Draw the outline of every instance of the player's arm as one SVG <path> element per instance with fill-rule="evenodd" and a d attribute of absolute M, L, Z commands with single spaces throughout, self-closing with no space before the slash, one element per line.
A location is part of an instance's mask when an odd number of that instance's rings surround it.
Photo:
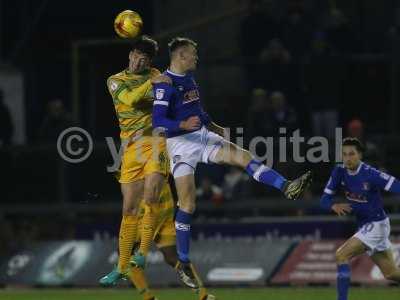
<path fill-rule="evenodd" d="M 223 137 L 226 135 L 225 128 L 219 125 L 212 121 L 211 117 L 202 109 L 201 108 L 200 117 L 202 124 L 206 126 L 208 130 L 217 134 Z"/>
<path fill-rule="evenodd" d="M 400 181 L 394 177 L 390 175 L 373 168 L 371 168 L 370 171 L 370 179 L 373 184 L 379 188 L 389 192 L 400 193 Z"/>
<path fill-rule="evenodd" d="M 339 167 L 335 167 L 332 172 L 328 182 L 324 190 L 324 192 L 320 200 L 320 206 L 325 210 L 330 211 L 334 211 L 337 215 L 341 216 L 351 212 L 351 206 L 346 203 L 333 203 L 334 197 L 340 184 L 341 176 L 340 169 Z"/>
<path fill-rule="evenodd" d="M 169 84 L 165 82 L 161 82 L 153 84 L 153 88 L 155 97 L 155 101 L 153 103 L 153 128 L 157 128 L 161 129 L 170 133 L 174 133 L 182 130 L 186 130 L 191 131 L 200 128 L 201 124 L 199 117 L 195 116 L 191 117 L 186 120 L 182 121 L 174 120 L 168 117 L 168 108 L 171 103 L 174 92 L 174 87 Z"/>
<path fill-rule="evenodd" d="M 336 194 L 337 189 L 339 186 L 340 176 L 338 167 L 335 167 L 332 171 L 329 179 L 324 189 L 323 195 L 322 196 L 320 200 L 320 205 L 323 209 L 330 210 L 331 210 L 333 202 L 334 195 Z"/>
<path fill-rule="evenodd" d="M 202 124 L 207 127 L 208 130 L 217 134 L 223 137 L 225 137 L 225 128 L 219 125 L 212 121 L 211 117 L 201 108 L 200 114 L 199 117 L 201 121 Z"/>
<path fill-rule="evenodd" d="M 216 123 L 212 121 L 207 125 L 206 125 L 208 130 L 209 130 L 223 137 L 225 137 L 225 128 L 216 124 Z"/>
<path fill-rule="evenodd" d="M 125 83 L 121 80 L 109 78 L 107 84 L 109 91 L 113 98 L 124 104 L 131 106 L 135 105 L 137 103 L 146 99 L 151 99 L 150 97 L 146 97 L 151 90 L 152 89 L 152 85 L 150 80 L 148 80 L 141 85 L 137 87 L 133 88 L 130 87 Z"/>

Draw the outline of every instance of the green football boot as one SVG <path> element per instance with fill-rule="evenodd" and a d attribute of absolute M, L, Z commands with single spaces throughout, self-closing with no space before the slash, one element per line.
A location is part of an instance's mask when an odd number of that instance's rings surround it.
<path fill-rule="evenodd" d="M 284 187 L 283 190 L 284 195 L 290 200 L 296 200 L 301 197 L 306 189 L 310 187 L 312 180 L 312 175 L 311 171 L 309 171 L 304 174 L 298 178 L 292 181 L 288 181 Z"/>
<path fill-rule="evenodd" d="M 146 263 L 146 257 L 142 254 L 139 252 L 138 252 L 132 256 L 130 262 L 131 267 L 135 267 L 143 269 L 145 269 Z"/>
<path fill-rule="evenodd" d="M 109 274 L 108 274 L 102 277 L 99 281 L 100 285 L 104 286 L 105 287 L 114 286 L 121 280 L 126 280 L 126 275 L 120 272 L 116 266 Z"/>

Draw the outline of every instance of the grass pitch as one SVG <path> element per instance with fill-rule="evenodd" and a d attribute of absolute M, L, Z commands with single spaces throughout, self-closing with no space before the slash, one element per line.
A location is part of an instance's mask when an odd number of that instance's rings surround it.
<path fill-rule="evenodd" d="M 3 300 L 99 300 L 140 300 L 142 299 L 134 289 L 5 289 L 0 291 L 0 299 Z M 221 289 L 210 289 L 210 292 L 217 296 L 217 300 L 336 300 L 335 288 L 253 288 Z M 400 300 L 400 287 L 385 287 L 383 288 L 351 288 L 349 300 Z M 185 289 L 163 289 L 154 291 L 159 300 L 197 300 L 197 296 L 190 291 Z"/>

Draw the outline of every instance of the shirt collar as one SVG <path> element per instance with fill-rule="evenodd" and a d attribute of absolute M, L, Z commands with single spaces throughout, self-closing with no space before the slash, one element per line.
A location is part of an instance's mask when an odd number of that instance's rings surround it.
<path fill-rule="evenodd" d="M 134 73 L 129 70 L 129 68 L 127 68 L 126 67 L 125 72 L 126 75 L 141 76 L 150 74 L 151 70 L 150 68 L 148 69 L 143 70 L 141 73 Z"/>
<path fill-rule="evenodd" d="M 166 72 L 174 76 L 180 77 L 184 77 L 187 75 L 185 74 L 181 74 L 175 73 L 168 69 L 167 70 Z"/>
<path fill-rule="evenodd" d="M 356 171 L 352 171 L 348 169 L 347 170 L 348 174 L 352 176 L 353 176 L 357 175 L 360 171 L 362 167 L 363 163 L 364 162 L 360 162 L 360 163 Z"/>

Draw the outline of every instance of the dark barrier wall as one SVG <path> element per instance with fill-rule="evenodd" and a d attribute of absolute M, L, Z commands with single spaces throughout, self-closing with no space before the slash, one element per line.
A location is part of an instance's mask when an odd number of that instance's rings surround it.
<path fill-rule="evenodd" d="M 192 260 L 196 265 L 201 276 L 207 285 L 247 285 L 262 286 L 268 283 L 277 284 L 334 284 L 336 279 L 335 249 L 344 241 L 340 240 L 305 241 L 298 244 L 292 241 L 259 239 L 248 238 L 246 239 L 215 239 L 193 242 L 192 247 Z M 40 242 L 11 256 L 2 258 L 0 262 L 0 284 L 8 285 L 83 286 L 97 286 L 99 278 L 110 271 L 117 262 L 118 256 L 116 249 L 116 241 L 80 241 L 73 240 L 60 242 Z M 179 285 L 174 270 L 164 263 L 162 254 L 154 248 L 149 255 L 146 273 L 152 286 L 174 286 Z M 352 260 L 352 282 L 359 284 L 388 284 L 377 267 L 372 262 L 366 254 Z M 396 241 L 393 245 L 396 263 L 400 264 L 400 242 Z"/>
<path fill-rule="evenodd" d="M 336 282 L 336 273 L 335 250 L 345 241 L 341 240 L 332 240 L 330 241 L 323 241 L 317 242 L 305 241 L 297 245 L 278 272 L 272 279 L 271 283 L 282 284 L 322 284 L 326 283 L 333 284 Z M 381 272 L 372 262 L 368 256 L 364 254 L 353 259 L 351 264 L 352 282 L 362 284 L 390 284 L 383 277 Z M 400 260 L 400 242 L 393 243 L 394 255 L 398 266 Z"/>
<path fill-rule="evenodd" d="M 355 232 L 355 225 L 351 219 L 345 220 L 337 218 L 333 219 L 325 219 L 309 218 L 295 219 L 275 218 L 276 221 L 253 222 L 249 223 L 243 222 L 209 223 L 195 223 L 192 227 L 192 237 L 196 239 L 222 237 L 229 237 L 233 238 L 246 237 L 262 237 L 270 239 L 286 238 L 290 238 L 298 240 L 333 239 L 337 239 L 345 237 L 350 237 Z M 96 232 L 101 233 L 106 233 L 112 236 L 118 232 L 119 218 L 114 218 L 115 224 L 108 220 L 103 220 L 99 223 L 95 222 L 91 224 L 83 223 L 77 225 L 76 235 L 78 239 L 91 239 Z"/>
<path fill-rule="evenodd" d="M 27 249 L 21 251 L 1 261 L 0 274 L 0 283 L 8 285 L 46 285 L 57 286 L 62 285 L 95 286 L 101 276 L 109 272 L 117 262 L 116 241 L 76 241 L 72 240 L 63 242 L 44 242 L 38 243 Z M 237 284 L 264 285 L 292 246 L 293 242 L 289 241 L 256 239 L 249 238 L 232 240 L 226 239 L 217 240 L 213 239 L 192 243 L 192 261 L 197 265 L 199 272 L 206 283 L 215 285 L 222 284 L 226 285 Z M 148 265 L 146 272 L 152 285 L 159 286 L 169 286 L 178 284 L 174 270 L 164 263 L 162 255 L 159 251 L 152 251 L 148 258 Z"/>

